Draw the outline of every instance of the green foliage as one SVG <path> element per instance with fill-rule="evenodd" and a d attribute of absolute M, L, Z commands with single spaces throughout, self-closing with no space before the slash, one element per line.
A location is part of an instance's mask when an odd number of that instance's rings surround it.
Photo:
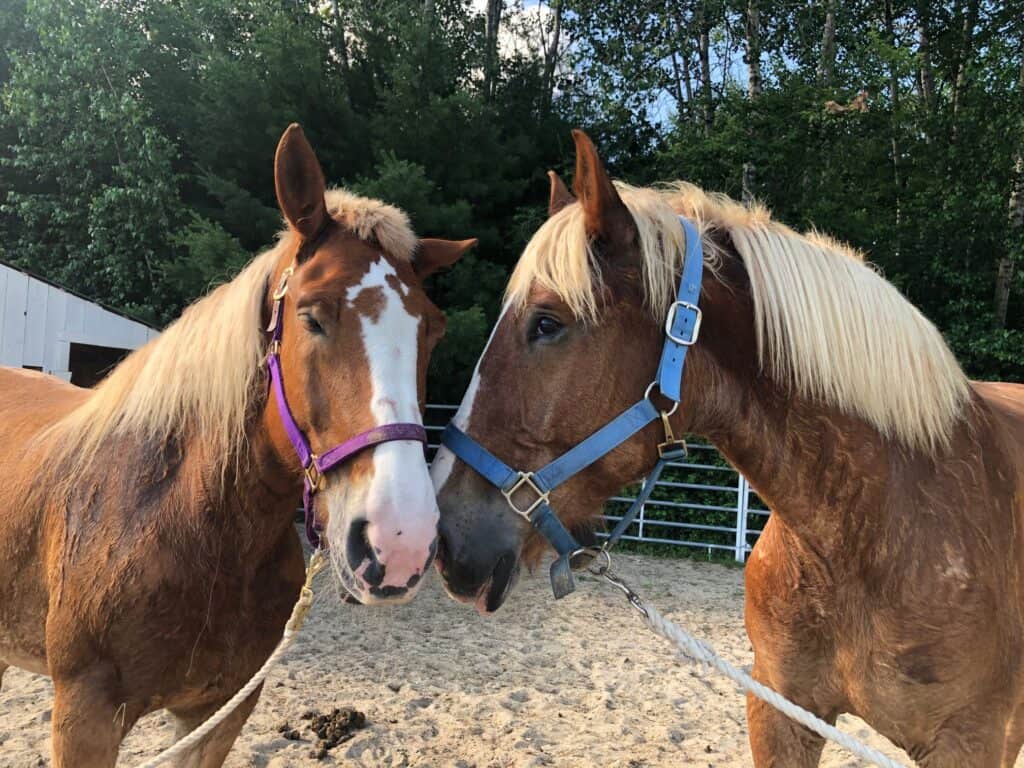
<path fill-rule="evenodd" d="M 217 284 L 231 279 L 251 259 L 251 254 L 244 249 L 239 241 L 221 226 L 194 214 L 192 219 L 175 239 L 175 244 L 184 249 L 184 257 L 166 266 L 163 277 L 177 295 L 188 296 L 202 295 Z"/>
<path fill-rule="evenodd" d="M 10 50 L 11 76 L 3 92 L 3 129 L 15 140 L 2 162 L 6 194 L 2 207 L 6 251 L 11 261 L 156 322 L 178 308 L 167 304 L 166 288 L 157 279 L 161 266 L 176 256 L 171 235 L 184 216 L 173 165 L 177 153 L 173 143 L 161 132 L 140 93 L 145 78 L 149 44 L 130 9 L 120 14 L 109 6 L 88 3 L 40 2 L 27 5 L 24 21 L 31 50 Z"/>
<path fill-rule="evenodd" d="M 482 309 L 478 305 L 465 309 L 450 309 L 446 311 L 447 322 L 446 341 L 435 350 L 430 365 L 431 379 L 434 385 L 430 392 L 431 402 L 444 403 L 455 403 L 459 401 L 490 331 L 490 326 Z"/>
<path fill-rule="evenodd" d="M 363 177 L 350 186 L 357 193 L 386 200 L 404 210 L 410 217 L 416 231 L 424 235 L 465 233 L 472 230 L 472 207 L 464 200 L 458 200 L 453 203 L 445 203 L 437 185 L 428 179 L 425 168 L 415 163 L 398 159 L 392 151 L 386 151 L 377 165 L 372 178 Z"/>
<path fill-rule="evenodd" d="M 1024 258 L 1024 236 L 1007 215 L 1014 158 L 1024 144 L 1024 2 L 836 3 L 835 57 L 822 60 L 826 4 L 689 0 L 669 6 L 650 0 L 569 0 L 560 4 L 505 2 L 499 67 L 485 88 L 485 19 L 470 0 L 302 3 L 273 0 L 123 0 L 7 0 L 0 9 L 0 252 L 5 259 L 160 324 L 271 242 L 282 222 L 274 198 L 271 161 L 278 137 L 289 122 L 300 121 L 315 145 L 328 179 L 404 207 L 422 235 L 480 238 L 480 248 L 429 288 L 449 316 L 449 331 L 430 368 L 431 400 L 457 400 L 497 314 L 505 279 L 523 245 L 545 216 L 548 168 L 571 172 L 570 126 L 583 125 L 598 142 L 614 172 L 636 183 L 683 178 L 739 197 L 745 164 L 756 169 L 755 192 L 780 218 L 798 228 L 819 227 L 861 248 L 944 331 L 970 375 L 986 378 L 1024 379 L 1024 280 L 1013 278 L 1006 322 L 996 316 L 993 300 L 998 260 Z M 743 58 L 749 7 L 759 8 L 761 90 L 751 97 Z M 826 114 L 825 102 L 848 103 L 862 88 L 868 92 L 868 112 Z M 710 75 L 706 91 L 701 79 L 701 26 L 706 27 Z M 565 39 L 551 50 L 556 14 Z"/>

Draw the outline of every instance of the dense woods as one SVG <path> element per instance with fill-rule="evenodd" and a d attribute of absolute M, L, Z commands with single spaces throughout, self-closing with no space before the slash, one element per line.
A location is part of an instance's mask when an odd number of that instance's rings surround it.
<path fill-rule="evenodd" d="M 793 0 L 385 0 L 204 0 L 3 0 L 0 17 L 0 258 L 155 323 L 165 323 L 208 286 L 229 276 L 271 240 L 280 223 L 273 196 L 271 160 L 277 139 L 288 122 L 302 122 L 332 182 L 391 201 L 409 211 L 420 234 L 481 238 L 480 249 L 432 287 L 449 317 L 449 336 L 434 360 L 431 400 L 457 399 L 496 313 L 505 276 L 547 206 L 547 168 L 571 171 L 570 127 L 584 126 L 599 143 L 616 175 L 638 184 L 682 178 L 743 199 L 761 199 L 785 222 L 802 229 L 817 227 L 855 244 L 940 326 L 972 376 L 1024 380 L 1024 3 Z"/>

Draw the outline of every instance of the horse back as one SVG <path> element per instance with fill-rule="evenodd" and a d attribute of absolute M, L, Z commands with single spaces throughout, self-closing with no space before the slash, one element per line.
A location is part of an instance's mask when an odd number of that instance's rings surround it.
<path fill-rule="evenodd" d="M 1024 475 L 1024 385 L 1005 382 L 972 382 L 973 389 L 985 404 L 994 418 L 994 425 L 1004 436 L 1012 458 L 1017 466 L 1020 474 Z"/>
<path fill-rule="evenodd" d="M 5 442 L 18 436 L 10 433 L 12 428 L 26 430 L 30 433 L 46 426 L 65 415 L 87 399 L 90 391 L 75 386 L 53 376 L 30 370 L 16 368 L 0 367 L 0 413 L 3 417 Z"/>

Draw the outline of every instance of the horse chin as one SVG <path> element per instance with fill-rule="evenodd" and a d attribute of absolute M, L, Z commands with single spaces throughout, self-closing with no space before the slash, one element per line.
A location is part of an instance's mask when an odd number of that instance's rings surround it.
<path fill-rule="evenodd" d="M 486 616 L 495 613 L 502 605 L 516 583 L 520 570 L 519 559 L 509 553 L 499 559 L 491 576 L 481 588 L 474 601 L 474 606 L 479 614 Z"/>

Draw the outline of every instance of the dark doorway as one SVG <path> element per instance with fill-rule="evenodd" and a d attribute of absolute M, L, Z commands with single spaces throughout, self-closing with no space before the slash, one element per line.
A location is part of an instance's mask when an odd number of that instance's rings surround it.
<path fill-rule="evenodd" d="M 131 350 L 75 343 L 70 343 L 69 368 L 71 372 L 71 383 L 81 387 L 93 387 L 109 373 Z"/>

